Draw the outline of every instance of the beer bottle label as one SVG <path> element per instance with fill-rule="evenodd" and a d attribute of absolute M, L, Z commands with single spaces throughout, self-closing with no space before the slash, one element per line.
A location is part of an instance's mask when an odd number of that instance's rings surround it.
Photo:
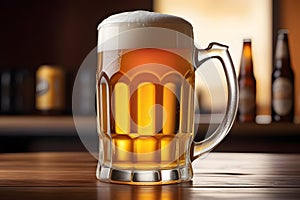
<path fill-rule="evenodd" d="M 255 92 L 253 88 L 254 87 L 248 86 L 243 86 L 241 87 L 240 88 L 239 105 L 239 110 L 240 114 L 251 114 L 255 113 L 255 107 L 256 103 Z"/>
<path fill-rule="evenodd" d="M 40 95 L 46 94 L 49 89 L 49 85 L 48 82 L 43 79 L 38 79 L 37 82 L 36 88 L 36 92 L 37 96 L 42 96 Z"/>
<path fill-rule="evenodd" d="M 272 101 L 274 111 L 278 114 L 282 116 L 284 116 L 290 113 L 292 108 L 293 100 L 293 88 L 292 84 L 290 80 L 286 78 L 279 78 L 274 81 L 272 89 L 273 91 L 273 103 Z"/>

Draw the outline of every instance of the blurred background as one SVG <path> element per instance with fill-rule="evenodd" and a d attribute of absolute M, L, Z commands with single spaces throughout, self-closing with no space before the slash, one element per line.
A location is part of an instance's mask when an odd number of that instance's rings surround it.
<path fill-rule="evenodd" d="M 191 22 L 194 28 L 195 41 L 199 47 L 206 47 L 211 40 L 229 45 L 236 71 L 240 72 L 240 63 L 244 38 L 252 38 L 253 66 L 257 84 L 256 108 L 257 116 L 256 122 L 246 123 L 236 122 L 228 137 L 218 147 L 215 151 L 240 152 L 287 152 L 300 153 L 300 127 L 298 123 L 300 114 L 300 49 L 300 28 L 299 24 L 300 14 L 300 0 L 191 0 L 187 2 L 183 0 L 134 0 L 125 2 L 120 0 L 105 1 L 101 0 L 68 0 L 62 1 L 58 0 L 46 1 L 30 0 L 26 1 L 16 0 L 0 0 L 1 39 L 0 52 L 1 87 L 0 145 L 0 152 L 57 151 L 82 151 L 86 150 L 76 132 L 72 115 L 72 93 L 74 81 L 78 70 L 85 57 L 97 46 L 97 25 L 105 18 L 116 13 L 135 10 L 146 10 L 181 16 Z M 292 66 L 295 78 L 295 116 L 294 123 L 271 123 L 270 119 L 271 111 L 271 82 L 277 31 L 283 28 L 289 30 L 289 42 Z M 202 109 L 210 113 L 212 104 L 216 110 L 223 110 L 226 103 L 223 97 L 214 97 L 214 103 L 208 97 L 208 92 L 204 85 L 199 85 L 197 90 Z M 47 102 L 39 97 L 47 87 L 43 82 L 37 82 L 43 78 L 53 82 L 54 78 L 60 81 L 61 90 L 55 102 Z M 222 85 L 217 84 L 212 86 L 216 94 L 223 93 L 224 89 Z M 205 119 L 200 127 L 201 132 L 207 129 Z"/>

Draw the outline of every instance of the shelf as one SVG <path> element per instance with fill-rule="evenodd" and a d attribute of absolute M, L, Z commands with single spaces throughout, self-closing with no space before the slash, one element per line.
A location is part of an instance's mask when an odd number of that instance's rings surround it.
<path fill-rule="evenodd" d="M 72 136 L 76 135 L 76 130 L 74 124 L 73 118 L 70 116 L 0 116 L 0 136 L 41 136 L 45 135 L 45 136 L 49 135 L 58 136 Z"/>
<path fill-rule="evenodd" d="M 292 136 L 300 137 L 300 126 L 299 124 L 287 123 L 274 123 L 268 124 L 246 123 L 241 123 L 235 122 L 229 133 L 231 136 L 238 137 L 254 137 L 258 138 L 263 137 L 285 137 L 289 136 L 294 137 Z M 199 124 L 199 132 L 203 134 L 203 132 L 207 132 L 208 126 L 210 125 L 206 124 Z M 217 124 L 213 124 L 211 129 L 214 130 L 217 126 Z"/>
<path fill-rule="evenodd" d="M 74 121 L 72 116 L 0 116 L 0 136 L 44 136 L 72 136 L 77 135 L 75 126 Z M 286 123 L 257 124 L 255 123 L 238 123 L 236 122 L 230 131 L 230 135 L 235 136 L 250 136 L 257 137 L 280 136 L 300 136 L 300 124 Z M 96 129 L 96 123 L 94 117 L 82 117 L 79 119 L 78 117 L 75 122 L 80 122 L 80 129 L 87 129 L 86 134 L 93 134 Z M 207 130 L 209 124 L 199 124 L 199 131 L 203 131 Z"/>
<path fill-rule="evenodd" d="M 75 122 L 72 116 L 0 116 L 0 151 L 4 152 L 43 151 L 85 151 L 82 141 L 98 140 L 96 129 L 95 117 L 86 117 L 76 118 Z M 300 153 L 299 145 L 300 139 L 300 124 L 282 123 L 263 124 L 249 123 L 235 123 L 228 135 L 214 151 L 231 152 L 249 152 L 290 153 Z M 201 117 L 201 121 L 205 124 L 199 124 L 199 130 L 196 138 L 200 140 L 208 137 L 207 128 L 212 133 L 217 124 L 212 124 L 210 128 Z M 76 128 L 80 130 L 80 139 L 77 133 L 74 123 L 80 123 L 80 127 Z"/>
<path fill-rule="evenodd" d="M 265 137 L 269 136 L 273 137 L 280 136 L 299 136 L 300 138 L 300 124 L 288 123 L 274 123 L 266 124 L 246 123 L 235 123 L 235 124 L 230 132 L 236 136 L 248 136 Z"/>

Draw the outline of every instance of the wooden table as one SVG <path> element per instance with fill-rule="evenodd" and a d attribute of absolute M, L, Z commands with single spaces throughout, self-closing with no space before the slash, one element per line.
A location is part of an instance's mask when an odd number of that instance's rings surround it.
<path fill-rule="evenodd" d="M 209 153 L 205 158 L 196 160 L 194 164 L 194 180 L 188 183 L 160 186 L 133 186 L 102 183 L 96 180 L 95 175 L 96 161 L 93 157 L 86 153 L 18 153 L 16 154 L 0 154 L 0 200 L 13 199 L 60 199 L 67 200 L 82 199 L 86 200 L 93 199 L 115 199 L 129 200 L 134 199 L 151 200 L 162 199 L 166 200 L 187 199 L 296 199 L 300 198 L 300 154 L 253 154 L 223 153 Z"/>

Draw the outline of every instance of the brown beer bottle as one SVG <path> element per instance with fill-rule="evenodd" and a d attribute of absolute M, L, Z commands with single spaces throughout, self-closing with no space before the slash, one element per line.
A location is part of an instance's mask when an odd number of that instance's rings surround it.
<path fill-rule="evenodd" d="M 289 49 L 288 40 L 288 30 L 279 30 L 278 32 L 276 48 L 275 55 L 274 66 L 272 76 L 272 122 L 293 122 L 294 118 L 294 74 L 291 65 Z"/>
<path fill-rule="evenodd" d="M 251 42 L 252 44 L 251 39 L 244 39 L 243 43 L 243 47 L 241 59 L 240 70 L 238 79 L 239 87 L 239 91 L 240 95 L 239 100 L 239 104 L 237 116 L 237 120 L 241 122 L 255 122 L 256 112 L 256 82 L 253 71 L 252 51 Z"/>

